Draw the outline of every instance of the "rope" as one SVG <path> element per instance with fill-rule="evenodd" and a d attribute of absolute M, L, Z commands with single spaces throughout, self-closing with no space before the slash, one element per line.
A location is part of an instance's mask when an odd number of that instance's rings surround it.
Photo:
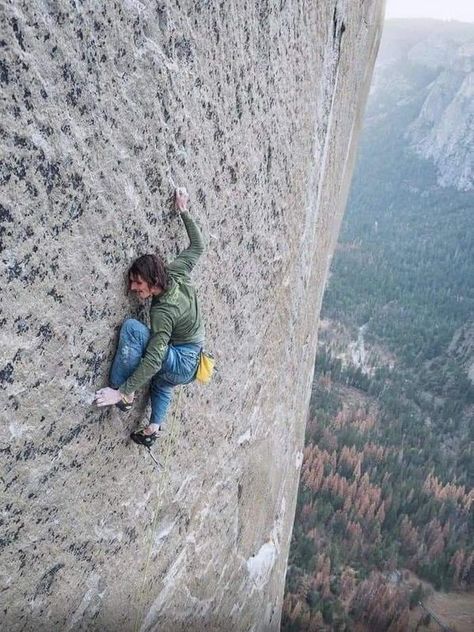
<path fill-rule="evenodd" d="M 148 548 L 143 579 L 140 590 L 137 607 L 134 628 L 134 632 L 138 632 L 140 624 L 140 620 L 143 616 L 145 587 L 146 586 L 153 545 L 153 539 L 156 529 L 163 492 L 169 480 L 170 470 L 168 466 L 173 447 L 178 439 L 180 424 L 176 423 L 177 412 L 179 408 L 182 392 L 181 388 L 178 394 L 170 427 L 169 437 L 165 446 L 165 455 L 163 463 L 163 471 L 161 475 L 156 489 L 157 495 L 157 500 L 154 511 L 154 516 L 148 538 Z"/>

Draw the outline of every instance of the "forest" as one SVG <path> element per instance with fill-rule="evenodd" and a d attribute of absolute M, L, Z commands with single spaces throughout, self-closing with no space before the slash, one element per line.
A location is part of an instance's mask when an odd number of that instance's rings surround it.
<path fill-rule="evenodd" d="M 401 570 L 408 569 L 438 590 L 468 590 L 474 585 L 473 495 L 469 488 L 448 476 L 453 466 L 437 465 L 431 455 L 437 442 L 435 436 L 424 442 L 423 432 L 408 433 L 410 417 L 392 416 L 394 393 L 378 398 L 368 394 L 371 389 L 370 379 L 360 387 L 356 370 L 340 370 L 340 362 L 336 362 L 337 381 L 332 376 L 332 364 L 322 352 L 317 364 L 288 572 L 282 630 L 351 630 L 354 622 L 363 622 L 368 630 L 406 631 L 411 610 L 423 596 L 422 583 L 407 585 L 397 580 Z M 420 623 L 426 618 L 421 611 L 418 616 Z"/>
<path fill-rule="evenodd" d="M 422 109 L 424 100 L 440 71 L 432 64 L 417 64 L 413 56 L 396 61 L 396 66 L 381 62 L 377 78 L 379 87 L 369 101 L 354 180 L 323 303 L 322 318 L 294 529 L 288 566 L 282 625 L 283 632 L 348 631 L 398 632 L 430 629 L 430 616 L 419 605 L 432 590 L 465 592 L 474 590 L 474 422 L 474 385 L 469 373 L 474 355 L 474 232 L 472 228 L 474 201 L 473 192 L 439 184 L 436 168 L 410 147 L 407 130 Z M 402 77 L 403 100 L 393 89 L 392 77 Z"/>

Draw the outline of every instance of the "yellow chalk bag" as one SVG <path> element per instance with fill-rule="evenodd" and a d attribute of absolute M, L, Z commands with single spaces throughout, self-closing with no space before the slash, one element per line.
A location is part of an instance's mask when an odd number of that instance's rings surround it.
<path fill-rule="evenodd" d="M 212 377 L 214 371 L 215 361 L 213 357 L 210 353 L 201 350 L 200 357 L 198 367 L 196 375 L 196 380 L 203 384 L 209 383 Z"/>

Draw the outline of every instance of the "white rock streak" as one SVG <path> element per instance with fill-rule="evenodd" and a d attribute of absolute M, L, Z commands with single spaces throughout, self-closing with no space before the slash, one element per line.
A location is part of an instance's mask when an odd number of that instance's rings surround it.
<path fill-rule="evenodd" d="M 272 542 L 266 542 L 260 549 L 256 555 L 247 560 L 247 568 L 251 579 L 257 588 L 261 589 L 265 586 L 269 579 L 274 565 L 277 558 L 277 550 L 275 544 Z"/>

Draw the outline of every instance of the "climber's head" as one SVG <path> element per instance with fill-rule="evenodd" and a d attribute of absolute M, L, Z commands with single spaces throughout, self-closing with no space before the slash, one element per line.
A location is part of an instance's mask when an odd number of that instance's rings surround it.
<path fill-rule="evenodd" d="M 133 262 L 128 272 L 129 290 L 135 292 L 140 299 L 146 299 L 152 296 L 160 294 L 168 289 L 169 285 L 169 280 L 167 271 L 163 260 L 157 255 L 151 254 L 143 255 Z"/>

